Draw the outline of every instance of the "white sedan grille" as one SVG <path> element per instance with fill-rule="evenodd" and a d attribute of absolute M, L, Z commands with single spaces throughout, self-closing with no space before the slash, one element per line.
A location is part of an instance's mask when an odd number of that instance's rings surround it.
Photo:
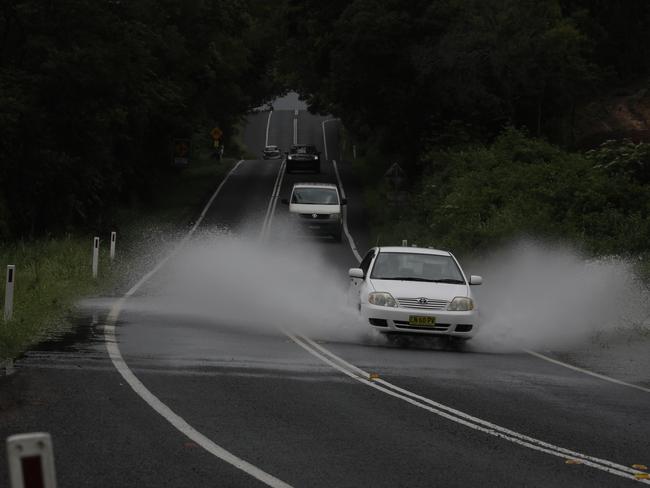
<path fill-rule="evenodd" d="M 401 308 L 421 309 L 432 310 L 445 310 L 450 302 L 443 300 L 422 297 L 418 298 L 396 298 Z"/>

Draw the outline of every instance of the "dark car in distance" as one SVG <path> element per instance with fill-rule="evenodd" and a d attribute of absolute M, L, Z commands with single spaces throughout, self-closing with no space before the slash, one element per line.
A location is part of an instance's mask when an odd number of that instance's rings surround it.
<path fill-rule="evenodd" d="M 296 144 L 291 146 L 290 150 L 286 154 L 286 172 L 290 173 L 296 170 L 305 170 L 312 171 L 316 173 L 320 173 L 320 153 L 313 144 Z"/>
<path fill-rule="evenodd" d="M 279 147 L 274 145 L 269 145 L 264 148 L 263 153 L 263 159 L 280 159 L 281 157 L 281 151 Z"/>

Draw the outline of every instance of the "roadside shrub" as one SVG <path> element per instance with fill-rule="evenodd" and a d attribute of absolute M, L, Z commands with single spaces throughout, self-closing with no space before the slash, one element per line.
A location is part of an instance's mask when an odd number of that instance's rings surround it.
<path fill-rule="evenodd" d="M 523 236 L 570 241 L 592 254 L 641 254 L 646 250 L 650 229 L 650 189 L 645 174 L 646 148 L 631 148 L 625 144 L 615 149 L 610 143 L 588 154 L 571 153 L 509 127 L 489 146 L 479 145 L 429 151 L 423 159 L 423 177 L 411 195 L 409 203 L 398 216 L 399 223 L 393 227 L 392 241 L 407 238 L 420 244 L 452 249 L 460 253 L 473 253 Z M 391 231 L 385 227 L 382 231 L 387 236 Z"/>

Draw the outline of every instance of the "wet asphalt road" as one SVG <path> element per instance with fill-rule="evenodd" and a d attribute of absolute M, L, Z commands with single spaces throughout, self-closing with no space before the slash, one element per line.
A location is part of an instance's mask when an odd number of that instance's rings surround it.
<path fill-rule="evenodd" d="M 220 316 L 157 313 L 133 308 L 121 313 L 117 327 L 118 342 L 127 364 L 145 386 L 167 406 L 213 442 L 290 485 L 316 487 L 547 486 L 631 486 L 635 482 L 582 464 L 566 464 L 564 459 L 474 429 L 352 379 L 306 351 L 274 327 L 240 329 Z M 77 333 L 27 354 L 17 365 L 17 374 L 0 379 L 0 437 L 24 431 L 48 431 L 53 435 L 59 483 L 62 487 L 166 486 L 171 487 L 264 486 L 261 482 L 210 454 L 185 437 L 136 395 L 114 368 L 104 349 L 101 314 L 97 324 L 84 326 Z M 557 446 L 623 465 L 650 464 L 650 394 L 576 373 L 525 354 L 494 354 L 390 347 L 363 334 L 336 340 L 325 326 L 308 332 L 313 339 L 346 361 L 421 396 L 498 425 Z M 218 229 L 257 239 L 282 161 L 245 161 L 237 168 L 216 199 L 203 224 L 203 231 Z M 349 202 L 349 227 L 362 253 L 368 246 L 359 188 L 352 176 L 350 164 L 339 160 L 337 122 L 326 124 L 329 157 L 337 160 Z M 308 249 L 336 275 L 344 288 L 346 270 L 357 263 L 345 238 L 341 245 L 324 239 L 308 241 Z M 293 139 L 293 110 L 276 110 L 271 117 L 268 143 L 287 148 Z M 326 118 L 298 112 L 298 141 L 323 147 L 322 122 Z M 243 138 L 251 151 L 259 155 L 265 142 L 268 112 L 252 115 Z M 279 196 L 287 196 L 294 181 L 337 181 L 331 161 L 324 161 L 321 175 L 285 174 Z M 173 274 L 162 271 L 133 300 L 145 300 L 163 290 Z M 281 242 L 286 207 L 277 205 L 274 221 L 279 228 L 271 233 L 271 242 Z M 0 487 L 7 481 L 6 464 L 0 461 Z"/>

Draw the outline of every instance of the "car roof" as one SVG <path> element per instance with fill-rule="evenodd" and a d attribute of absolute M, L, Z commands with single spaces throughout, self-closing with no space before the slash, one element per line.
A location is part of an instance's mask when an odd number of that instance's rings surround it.
<path fill-rule="evenodd" d="M 336 189 L 337 185 L 330 183 L 308 182 L 300 182 L 298 183 L 294 183 L 293 188 L 300 187 L 313 187 L 328 188 L 332 188 Z"/>
<path fill-rule="evenodd" d="M 313 144 L 292 144 L 291 148 L 306 147 L 315 147 L 315 145 Z"/>
<path fill-rule="evenodd" d="M 277 145 L 268 145 L 264 147 L 267 149 L 272 148 L 274 148 L 274 149 L 278 147 Z"/>
<path fill-rule="evenodd" d="M 384 246 L 376 248 L 382 253 L 400 253 L 423 254 L 427 254 L 445 256 L 450 256 L 450 253 L 447 251 L 430 248 L 413 247 L 393 246 Z"/>

